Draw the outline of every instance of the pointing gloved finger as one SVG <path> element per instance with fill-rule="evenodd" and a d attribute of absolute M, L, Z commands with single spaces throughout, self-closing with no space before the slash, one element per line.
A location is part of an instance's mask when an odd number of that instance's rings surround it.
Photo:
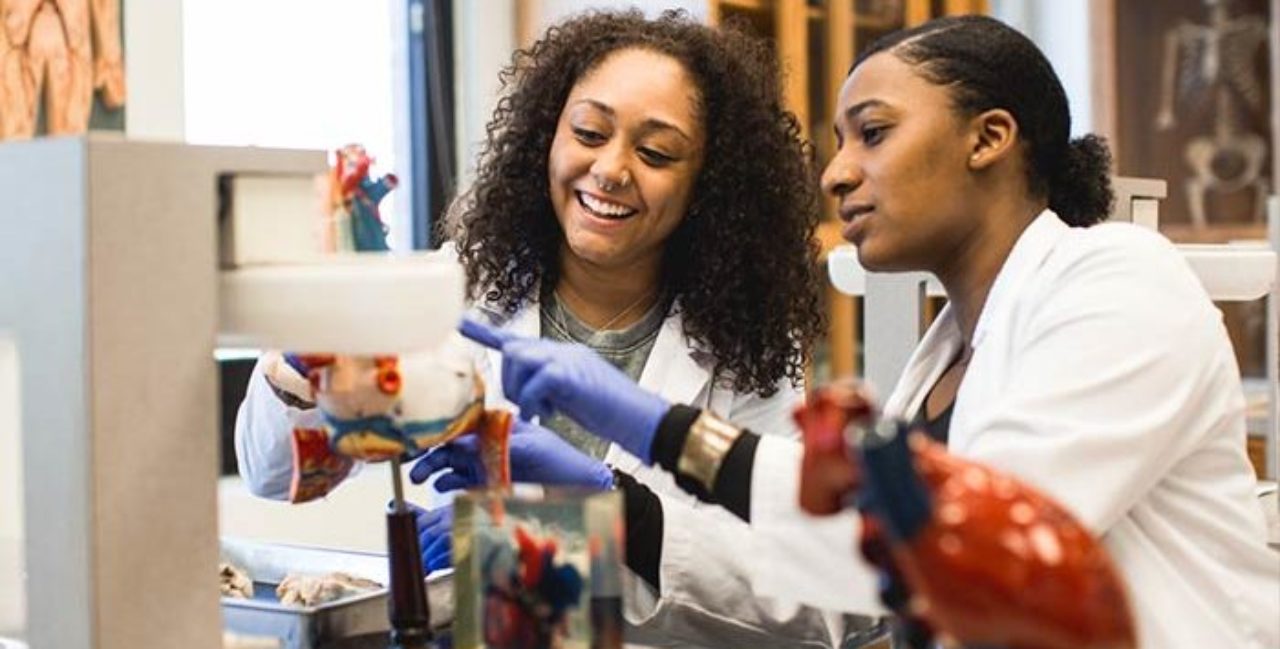
<path fill-rule="evenodd" d="M 417 460 L 410 472 L 410 480 L 415 484 L 421 484 L 435 474 L 446 469 L 464 469 L 477 461 L 474 441 L 464 438 L 433 449 Z"/>
<path fill-rule="evenodd" d="M 458 328 L 459 332 L 464 336 L 484 346 L 497 350 L 501 350 L 508 341 L 519 339 L 516 335 L 504 330 L 467 318 L 463 318 Z"/>
<path fill-rule="evenodd" d="M 580 352 L 583 346 L 535 338 L 513 338 L 504 345 L 502 350 L 504 357 L 509 357 L 515 359 L 522 364 L 532 365 L 540 367 L 558 361 L 563 361 Z"/>
<path fill-rule="evenodd" d="M 449 472 L 440 476 L 433 485 L 434 489 L 439 493 L 445 493 L 458 490 L 463 490 L 477 486 L 483 481 L 483 478 L 475 478 L 461 475 L 457 472 Z"/>
<path fill-rule="evenodd" d="M 436 473 L 453 467 L 452 449 L 446 445 L 431 450 L 416 461 L 410 472 L 410 481 L 415 484 L 421 484 Z"/>

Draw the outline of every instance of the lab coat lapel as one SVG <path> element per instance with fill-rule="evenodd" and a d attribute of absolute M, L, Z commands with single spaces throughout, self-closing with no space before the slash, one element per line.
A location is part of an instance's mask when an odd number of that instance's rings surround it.
<path fill-rule="evenodd" d="M 1004 325 L 1008 319 L 1007 313 L 1026 280 L 1040 266 L 1067 229 L 1066 225 L 1051 211 L 1046 210 L 1033 220 L 1018 239 L 994 281 L 975 328 L 973 344 L 974 354 L 968 374 L 981 376 L 981 372 L 974 372 L 984 362 L 983 345 L 989 332 Z M 911 420 L 918 413 L 926 396 L 960 351 L 962 342 L 958 325 L 949 304 L 943 310 L 923 338 L 908 363 L 897 386 L 885 407 L 886 414 Z M 965 396 L 977 379 L 971 378 L 959 387 L 951 422 L 952 431 L 963 431 L 968 411 Z M 949 444 L 954 447 L 964 442 L 963 434 L 952 434 Z"/>
<path fill-rule="evenodd" d="M 664 320 L 639 381 L 640 386 L 661 396 L 672 403 L 688 404 L 702 407 L 707 404 L 694 404 L 695 400 L 712 379 L 712 373 L 708 362 L 698 360 L 707 358 L 705 354 L 691 348 L 682 329 L 682 319 L 677 305 L 672 307 L 673 312 Z"/>
<path fill-rule="evenodd" d="M 885 403 L 884 412 L 888 416 L 911 420 L 919 410 L 926 396 L 959 351 L 962 343 L 960 333 L 950 305 L 946 305 L 939 314 L 924 336 L 908 361 L 893 392 Z"/>
<path fill-rule="evenodd" d="M 529 301 L 506 322 L 503 328 L 508 331 L 523 337 L 532 338 L 541 337 L 541 326 L 540 309 L 537 301 Z M 490 407 L 505 402 L 505 397 L 502 387 L 502 357 L 501 352 L 489 348 L 486 352 L 486 359 L 489 364 L 495 385 L 487 386 L 488 397 L 486 401 Z M 508 402 L 506 407 L 514 410 L 514 405 Z"/>
<path fill-rule="evenodd" d="M 974 368 L 988 332 L 1006 320 L 1005 313 L 1026 280 L 1043 261 L 1067 227 L 1052 211 L 1046 210 L 1030 223 L 1014 245 L 992 285 L 975 328 L 973 343 L 975 360 L 971 362 L 970 369 Z M 888 415 L 910 419 L 914 418 L 928 393 L 960 351 L 962 342 L 960 331 L 950 305 L 946 305 L 926 333 L 908 363 L 884 410 Z M 952 428 L 961 419 L 963 384 L 952 416 Z"/>
<path fill-rule="evenodd" d="M 974 352 L 964 379 L 958 390 L 950 425 L 952 433 L 948 445 L 952 450 L 963 453 L 972 442 L 970 421 L 975 414 L 991 403 L 992 386 L 1003 382 L 1013 350 L 1008 348 L 1008 337 L 1001 332 L 1012 326 L 1019 303 L 1018 297 L 1024 293 L 1029 282 L 1034 282 L 1038 273 L 1070 229 L 1054 212 L 1046 209 L 1031 222 L 1021 235 L 1006 259 L 989 293 L 975 328 L 973 343 Z M 1006 340 L 1004 345 L 986 342 Z"/>
<path fill-rule="evenodd" d="M 1011 307 L 1014 297 L 1019 295 L 1023 285 L 1044 262 L 1069 227 L 1053 212 L 1046 209 L 1028 225 L 1010 251 L 989 292 L 975 328 L 973 344 L 976 355 L 991 328 L 1007 320 L 1006 313 Z"/>

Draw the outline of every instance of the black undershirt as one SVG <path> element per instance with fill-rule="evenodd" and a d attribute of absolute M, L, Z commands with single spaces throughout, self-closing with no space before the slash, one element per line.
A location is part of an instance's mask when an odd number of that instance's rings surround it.
<path fill-rule="evenodd" d="M 949 429 L 955 403 L 954 399 L 946 408 L 933 419 L 927 419 L 926 408 L 924 404 L 911 423 L 911 428 L 915 430 L 924 430 L 929 437 L 936 441 L 945 445 L 948 443 Z"/>

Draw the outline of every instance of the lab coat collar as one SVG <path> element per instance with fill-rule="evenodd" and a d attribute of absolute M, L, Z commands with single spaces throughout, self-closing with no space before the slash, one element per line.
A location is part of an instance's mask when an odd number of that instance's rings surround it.
<path fill-rule="evenodd" d="M 505 328 L 509 331 L 524 337 L 541 337 L 541 318 L 537 300 L 531 300 L 508 321 Z"/>
<path fill-rule="evenodd" d="M 694 400 L 712 378 L 713 362 L 711 353 L 694 347 L 684 334 L 680 306 L 676 301 L 664 321 L 639 380 L 640 386 L 663 397 L 670 402 L 695 405 Z"/>
<path fill-rule="evenodd" d="M 1003 321 L 1002 315 L 1010 302 L 1017 295 L 1025 282 L 1043 262 L 1069 228 L 1052 210 L 1045 209 L 1029 224 L 1018 239 L 1001 268 L 989 292 L 975 328 L 973 343 L 975 354 L 993 323 Z"/>
<path fill-rule="evenodd" d="M 1032 221 L 1022 233 L 999 271 L 980 314 L 973 338 L 974 355 L 979 354 L 981 346 L 993 324 L 1004 321 L 1003 314 L 1024 283 L 1042 263 L 1069 228 L 1054 212 L 1046 209 Z M 910 419 L 919 411 L 927 394 L 962 349 L 963 341 L 952 307 L 948 303 L 939 314 L 911 356 L 895 389 L 884 405 L 885 415 Z M 958 413 L 953 415 L 952 421 L 958 420 Z"/>
<path fill-rule="evenodd" d="M 885 402 L 884 411 L 886 416 L 911 420 L 919 410 L 932 385 L 937 381 L 960 350 L 963 343 L 961 333 L 949 303 L 941 311 L 911 355 L 893 392 Z"/>
<path fill-rule="evenodd" d="M 501 321 L 499 312 L 480 308 L 494 319 L 494 323 L 514 334 L 521 335 L 526 338 L 539 338 L 543 333 L 543 320 L 539 314 L 538 301 L 530 300 L 506 321 Z M 495 349 L 485 349 L 485 356 L 494 370 L 494 376 L 502 376 L 502 353 Z M 499 384 L 488 389 L 502 389 Z"/>

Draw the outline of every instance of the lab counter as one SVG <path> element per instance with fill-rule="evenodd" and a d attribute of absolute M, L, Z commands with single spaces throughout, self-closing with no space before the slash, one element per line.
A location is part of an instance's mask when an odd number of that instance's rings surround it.
<path fill-rule="evenodd" d="M 388 619 L 388 569 L 385 555 L 265 543 L 224 538 L 220 542 L 221 559 L 247 574 L 253 585 L 252 598 L 225 597 L 221 599 L 223 626 L 227 632 L 248 638 L 276 638 L 281 649 L 337 649 L 341 647 L 376 646 L 385 647 L 390 626 Z M 290 574 L 321 575 L 338 572 L 383 584 L 381 588 L 345 595 L 333 601 L 309 606 L 287 605 L 276 599 L 276 586 Z M 452 621 L 454 604 L 452 570 L 433 573 L 425 582 L 432 626 L 444 633 Z"/>
<path fill-rule="evenodd" d="M 263 637 L 280 639 L 280 649 L 386 647 L 388 624 L 386 587 L 312 608 L 283 607 L 275 600 L 274 587 L 287 573 L 322 574 L 337 571 L 387 584 L 386 535 L 386 507 L 391 495 L 390 463 L 361 465 L 339 488 L 320 500 L 298 505 L 255 497 L 238 475 L 219 479 L 219 527 L 221 558 L 244 570 L 256 584 L 254 600 L 222 599 L 223 627 L 229 632 L 224 647 L 258 647 Z M 447 625 L 453 618 L 452 574 L 445 570 L 429 577 L 427 590 L 433 625 Z M 425 508 L 434 508 L 451 500 L 426 486 L 412 486 L 405 475 L 406 499 Z"/>

